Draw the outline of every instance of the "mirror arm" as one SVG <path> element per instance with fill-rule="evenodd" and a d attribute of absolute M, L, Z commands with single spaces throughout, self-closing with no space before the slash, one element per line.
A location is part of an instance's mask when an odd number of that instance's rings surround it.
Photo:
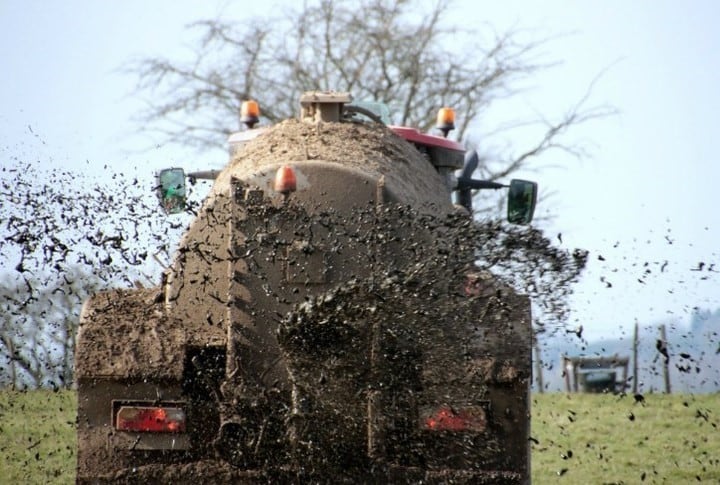
<path fill-rule="evenodd" d="M 457 179 L 457 190 L 470 189 L 478 190 L 485 189 L 496 189 L 507 188 L 510 186 L 501 183 L 489 181 L 461 177 Z"/>
<path fill-rule="evenodd" d="M 466 177 L 458 177 L 455 189 L 457 191 L 458 195 L 457 203 L 466 209 L 471 215 L 473 210 L 472 205 L 472 190 L 492 189 L 495 190 L 503 188 L 509 188 L 509 185 L 506 185 L 496 182 L 474 179 Z"/>
<path fill-rule="evenodd" d="M 211 180 L 215 180 L 221 171 L 218 170 L 209 170 L 205 171 L 201 171 L 191 172 L 187 174 L 187 176 L 194 179 Z"/>

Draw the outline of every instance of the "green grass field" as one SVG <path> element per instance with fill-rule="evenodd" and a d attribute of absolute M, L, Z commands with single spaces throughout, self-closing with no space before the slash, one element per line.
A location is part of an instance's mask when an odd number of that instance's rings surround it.
<path fill-rule="evenodd" d="M 73 483 L 75 475 L 75 448 L 76 397 L 73 391 L 63 391 L 55 393 L 48 391 L 37 391 L 22 393 L 3 391 L 0 395 L 0 483 L 15 484 Z"/>
<path fill-rule="evenodd" d="M 549 394 L 533 396 L 532 423 L 532 435 L 537 441 L 532 448 L 532 467 L 533 483 L 604 484 L 661 483 L 673 484 L 700 483 L 720 483 L 720 395 L 646 395 L 644 404 L 636 403 L 632 396 L 621 398 L 612 395 L 562 394 Z"/>
<path fill-rule="evenodd" d="M 600 484 L 664 483 L 671 484 L 696 483 L 720 483 L 720 395 L 645 395 L 645 403 L 636 403 L 631 396 L 546 394 L 533 396 L 532 465 L 533 483 Z M 0 483 L 72 483 L 74 479 L 75 447 L 75 396 L 71 391 L 18 393 L 6 391 L 0 393 Z"/>

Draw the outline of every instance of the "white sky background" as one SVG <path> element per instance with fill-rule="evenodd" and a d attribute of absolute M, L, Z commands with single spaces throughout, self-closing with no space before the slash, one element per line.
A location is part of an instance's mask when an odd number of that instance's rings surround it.
<path fill-rule="evenodd" d="M 718 201 L 720 134 L 720 35 L 715 25 L 720 17 L 720 1 L 599 1 L 521 0 L 497 2 L 458 0 L 447 18 L 466 27 L 492 25 L 499 33 L 512 26 L 529 31 L 530 38 L 556 37 L 543 48 L 547 61 L 561 61 L 559 65 L 526 83 L 528 89 L 511 104 L 490 112 L 484 122 L 489 130 L 496 121 L 518 119 L 536 112 L 558 117 L 583 95 L 593 80 L 608 67 L 593 89 L 590 105 L 612 104 L 621 112 L 618 116 L 593 122 L 573 131 L 569 139 L 583 143 L 594 157 L 579 162 L 560 153 L 545 155 L 541 163 L 564 166 L 517 175 L 537 180 L 543 189 L 554 194 L 537 212 L 556 216 L 546 226 L 550 235 L 562 234 L 563 246 L 590 249 L 591 264 L 573 300 L 573 319 L 586 328 L 586 337 L 615 336 L 630 330 L 636 318 L 643 324 L 671 317 L 685 323 L 694 307 L 720 308 L 720 276 L 716 273 L 689 271 L 701 261 L 720 267 L 720 211 Z M 136 78 L 117 71 L 130 57 L 162 54 L 175 59 L 187 54 L 193 38 L 183 27 L 193 21 L 215 16 L 221 11 L 228 17 L 279 12 L 275 2 L 261 3 L 206 1 L 80 1 L 0 0 L 0 164 L 5 165 L 16 159 L 100 173 L 105 164 L 149 177 L 156 169 L 177 164 L 191 170 L 225 162 L 225 148 L 199 158 L 178 147 L 161 147 L 138 153 L 149 141 L 136 134 L 131 118 L 143 105 L 130 94 Z M 599 278 L 604 277 L 614 285 L 607 289 Z M 652 273 L 643 278 L 645 261 Z M 519 147 L 531 140 L 515 139 Z M 664 273 L 659 266 L 667 260 Z"/>

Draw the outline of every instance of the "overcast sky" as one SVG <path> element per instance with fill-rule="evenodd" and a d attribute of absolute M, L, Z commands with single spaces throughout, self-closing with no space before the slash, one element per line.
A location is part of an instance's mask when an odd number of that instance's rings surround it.
<path fill-rule="evenodd" d="M 580 162 L 559 153 L 543 158 L 545 166 L 563 165 L 517 176 L 535 179 L 552 196 L 538 212 L 555 216 L 545 227 L 552 238 L 561 232 L 563 246 L 590 249 L 592 262 L 573 301 L 573 319 L 586 328 L 586 336 L 615 335 L 631 328 L 636 318 L 643 324 L 671 318 L 684 323 L 695 306 L 713 309 L 720 307 L 720 285 L 717 273 L 689 271 L 701 261 L 719 267 L 720 215 L 718 208 L 720 97 L 720 35 L 715 25 L 720 16 L 720 1 L 520 1 L 486 2 L 456 1 L 447 20 L 484 32 L 488 23 L 500 32 L 512 27 L 526 31 L 530 38 L 553 38 L 543 48 L 547 61 L 559 61 L 557 66 L 535 77 L 515 102 L 489 114 L 486 124 L 540 112 L 548 116 L 559 116 L 581 97 L 596 78 L 589 104 L 615 106 L 620 114 L 578 128 L 570 139 L 585 145 L 593 156 Z M 131 119 L 143 105 L 131 92 L 135 79 L 118 69 L 133 56 L 164 54 L 172 58 L 184 56 L 193 38 L 184 27 L 194 20 L 221 15 L 231 18 L 278 12 L 277 3 L 179 0 L 67 1 L 0 0 L 0 162 L 4 165 L 14 159 L 100 172 L 105 163 L 150 172 L 172 164 L 194 169 L 224 163 L 224 147 L 199 158 L 180 148 L 162 146 L 137 154 L 148 142 L 137 134 Z M 512 140 L 520 146 L 533 140 Z"/>

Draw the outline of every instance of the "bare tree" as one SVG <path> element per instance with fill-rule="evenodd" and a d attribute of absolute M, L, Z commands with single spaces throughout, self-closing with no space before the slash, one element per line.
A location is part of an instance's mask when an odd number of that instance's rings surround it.
<path fill-rule="evenodd" d="M 548 39 L 522 43 L 518 32 L 492 33 L 487 42 L 478 42 L 479 32 L 448 24 L 444 19 L 451 6 L 451 0 L 439 0 L 427 10 L 420 2 L 409 0 L 320 0 L 308 3 L 278 19 L 255 18 L 239 21 L 215 19 L 196 22 L 189 27 L 200 34 L 199 43 L 190 60 L 185 62 L 158 57 L 141 58 L 128 64 L 127 70 L 138 77 L 137 92 L 147 94 L 147 108 L 139 117 L 145 131 L 150 127 L 166 142 L 177 143 L 203 149 L 222 146 L 227 135 L 238 128 L 238 115 L 241 102 L 247 99 L 259 100 L 265 119 L 274 122 L 294 115 L 301 91 L 325 89 L 351 91 L 357 99 L 384 102 L 393 108 L 395 123 L 431 130 L 438 107 L 453 106 L 458 112 L 456 137 L 475 147 L 482 133 L 474 133 L 472 128 L 491 104 L 516 94 L 520 83 L 552 64 L 541 60 L 541 49 Z M 587 95 L 555 121 L 540 117 L 529 121 L 541 127 L 536 143 L 526 147 L 514 147 L 501 153 L 481 153 L 479 170 L 483 178 L 491 180 L 502 178 L 524 167 L 532 160 L 550 149 L 562 149 L 579 154 L 561 138 L 571 126 L 608 114 L 613 110 L 604 106 L 588 107 Z"/>
<path fill-rule="evenodd" d="M 72 385 L 75 336 L 79 320 L 80 307 L 89 294 L 104 285 L 97 277 L 75 268 L 50 278 L 42 285 L 32 284 L 23 276 L 5 278 L 0 289 L 0 298 L 3 302 L 0 323 L 0 366 L 7 371 L 0 373 L 0 387 L 9 386 L 14 388 L 65 387 Z"/>

